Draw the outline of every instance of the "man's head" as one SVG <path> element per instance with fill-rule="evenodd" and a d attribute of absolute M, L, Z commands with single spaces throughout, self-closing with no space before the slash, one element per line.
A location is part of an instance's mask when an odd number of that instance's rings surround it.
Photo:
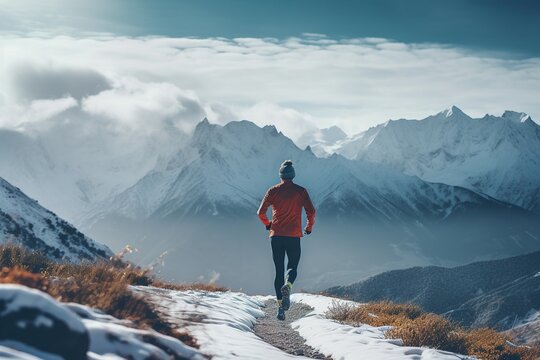
<path fill-rule="evenodd" d="M 295 172 L 292 161 L 290 160 L 285 160 L 281 165 L 279 171 L 279 175 L 281 179 L 285 179 L 292 180 L 295 176 Z"/>

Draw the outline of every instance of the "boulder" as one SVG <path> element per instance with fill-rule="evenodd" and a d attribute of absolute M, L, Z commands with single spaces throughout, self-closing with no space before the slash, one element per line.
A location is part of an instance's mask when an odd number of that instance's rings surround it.
<path fill-rule="evenodd" d="M 0 341 L 9 340 L 22 343 L 44 352 L 55 354 L 70 360 L 86 359 L 89 346 L 89 335 L 81 319 L 73 312 L 62 305 L 47 294 L 21 285 L 0 284 Z"/>

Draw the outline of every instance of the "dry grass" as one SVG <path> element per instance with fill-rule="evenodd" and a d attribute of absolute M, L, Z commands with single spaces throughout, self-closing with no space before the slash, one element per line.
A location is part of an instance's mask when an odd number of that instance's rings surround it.
<path fill-rule="evenodd" d="M 179 284 L 169 283 L 158 280 L 153 280 L 151 285 L 157 287 L 172 290 L 183 291 L 190 290 L 197 291 L 220 292 L 225 292 L 231 290 L 227 288 L 213 283 L 193 283 Z"/>
<path fill-rule="evenodd" d="M 387 332 L 387 336 L 391 338 L 398 338 L 402 340 L 404 345 L 409 346 L 417 346 L 433 348 L 445 350 L 463 354 L 468 353 L 462 331 L 452 323 L 446 319 L 438 315 L 427 313 L 413 319 L 407 319 Z"/>
<path fill-rule="evenodd" d="M 0 246 L 0 269 L 5 267 L 10 268 L 19 267 L 33 273 L 38 273 L 49 266 L 50 266 L 51 262 L 50 260 L 38 252 L 29 251 L 22 247 L 17 245 L 8 243 Z"/>
<path fill-rule="evenodd" d="M 17 284 L 22 285 L 43 291 L 47 292 L 49 288 L 49 281 L 41 275 L 28 272 L 28 271 L 18 266 L 11 268 L 3 267 L 0 271 L 0 284 Z"/>
<path fill-rule="evenodd" d="M 465 334 L 465 341 L 469 354 L 488 360 L 517 360 L 521 359 L 526 360 L 536 360 L 540 359 L 540 347 L 533 347 L 517 346 L 513 345 L 513 340 L 509 337 L 499 333 L 492 329 L 487 328 L 483 328 L 470 331 Z"/>
<path fill-rule="evenodd" d="M 409 304 L 397 304 L 387 301 L 357 305 L 341 301 L 334 301 L 327 313 L 327 317 L 355 326 L 366 324 L 373 326 L 393 326 L 386 334 L 387 337 L 401 339 L 404 345 L 434 348 L 469 355 L 473 355 L 484 360 L 540 360 L 540 349 L 522 346 L 514 346 L 511 339 L 491 329 L 465 330 L 442 316 L 425 312 L 419 307 Z"/>
<path fill-rule="evenodd" d="M 409 304 L 397 304 L 387 301 L 366 304 L 362 306 L 335 300 L 327 313 L 328 317 L 339 321 L 357 326 L 361 324 L 368 324 L 374 326 L 397 326 L 409 319 L 414 319 L 422 315 L 423 311 L 419 307 Z"/>
<path fill-rule="evenodd" d="M 139 268 L 123 261 L 118 257 L 112 258 L 110 262 L 73 264 L 57 263 L 36 252 L 29 251 L 16 245 L 8 244 L 0 246 L 0 283 L 16 283 L 41 290 L 64 302 L 74 302 L 100 309 L 118 318 L 131 320 L 138 328 L 151 328 L 161 333 L 172 336 L 191 346 L 198 347 L 192 337 L 175 329 L 160 316 L 151 303 L 147 301 L 141 296 L 129 290 L 129 285 L 149 285 L 171 289 L 184 290 L 189 289 L 211 291 L 224 291 L 228 289 L 211 284 L 176 285 L 157 280 L 151 275 L 149 270 Z"/>

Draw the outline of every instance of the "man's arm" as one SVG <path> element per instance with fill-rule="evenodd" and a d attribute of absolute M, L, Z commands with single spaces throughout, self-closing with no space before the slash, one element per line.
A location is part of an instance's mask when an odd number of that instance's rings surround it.
<path fill-rule="evenodd" d="M 305 232 L 308 234 L 311 233 L 313 226 L 315 222 L 315 217 L 316 211 L 311 200 L 307 191 L 307 189 L 305 192 L 304 201 L 303 205 L 305 209 L 307 219 L 307 223 L 305 228 Z"/>
<path fill-rule="evenodd" d="M 258 210 L 257 213 L 261 221 L 266 227 L 270 226 L 271 222 L 268 218 L 267 215 L 267 211 L 268 209 L 271 205 L 270 194 L 270 190 L 268 190 L 264 197 Z"/>

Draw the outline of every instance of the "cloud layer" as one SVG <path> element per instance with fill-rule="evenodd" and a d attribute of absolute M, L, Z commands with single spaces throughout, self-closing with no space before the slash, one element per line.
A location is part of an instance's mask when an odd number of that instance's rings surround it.
<path fill-rule="evenodd" d="M 375 38 L 336 40 L 316 35 L 280 40 L 273 39 L 173 38 L 138 38 L 99 36 L 80 38 L 39 34 L 22 36 L 4 34 L 0 40 L 3 44 L 3 62 L 0 83 L 5 84 L 0 95 L 0 127 L 15 127 L 57 116 L 60 110 L 76 107 L 90 118 L 97 115 L 121 126 L 144 128 L 164 122 L 188 130 L 205 115 L 213 122 L 224 123 L 231 120 L 248 119 L 261 125 L 273 124 L 294 139 L 316 127 L 340 126 L 349 133 L 355 133 L 391 118 L 423 118 L 455 103 L 472 116 L 481 116 L 486 113 L 498 114 L 507 109 L 528 112 L 537 122 L 540 117 L 540 58 L 514 59 L 476 53 L 462 49 L 432 44 L 406 44 Z M 40 106 L 47 109 L 42 112 L 34 110 Z M 35 103 L 46 99 L 50 102 Z"/>

